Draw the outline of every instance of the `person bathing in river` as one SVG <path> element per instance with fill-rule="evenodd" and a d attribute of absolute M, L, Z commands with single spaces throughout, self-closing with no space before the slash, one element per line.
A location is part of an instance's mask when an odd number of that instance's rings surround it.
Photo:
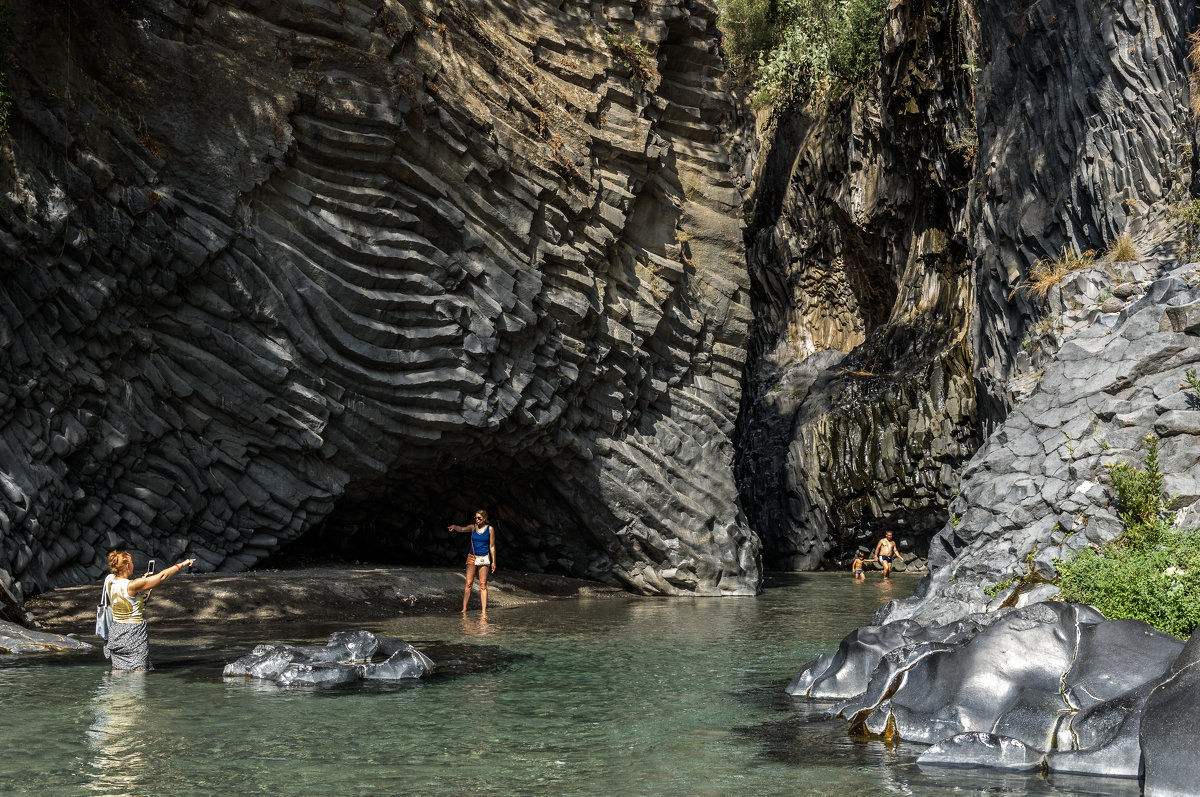
<path fill-rule="evenodd" d="M 482 614 L 486 615 L 488 593 L 487 586 L 489 572 L 494 572 L 496 567 L 495 536 L 494 529 L 488 522 L 487 512 L 479 509 L 475 514 L 474 524 L 461 526 L 452 524 L 448 527 L 450 532 L 471 533 L 471 543 L 466 562 L 466 584 L 463 597 L 462 612 L 466 612 L 476 573 L 479 576 Z"/>
<path fill-rule="evenodd" d="M 852 563 L 852 569 L 854 580 L 865 580 L 864 568 L 865 560 L 865 555 L 863 551 L 858 550 Z"/>
<path fill-rule="evenodd" d="M 893 560 L 898 554 L 898 550 L 896 544 L 893 540 L 893 531 L 887 531 L 884 538 L 879 541 L 874 550 L 875 561 L 881 562 L 883 569 L 883 578 L 889 578 L 891 573 Z"/>
<path fill-rule="evenodd" d="M 113 670 L 144 672 L 153 669 L 149 653 L 147 624 L 143 615 L 143 606 L 151 590 L 170 578 L 181 570 L 194 564 L 195 559 L 187 559 L 156 574 L 148 574 L 138 578 L 132 578 L 134 569 L 133 557 L 128 551 L 117 549 L 106 555 L 111 574 L 106 578 L 104 586 L 112 611 L 112 623 L 103 652 L 111 661 Z"/>

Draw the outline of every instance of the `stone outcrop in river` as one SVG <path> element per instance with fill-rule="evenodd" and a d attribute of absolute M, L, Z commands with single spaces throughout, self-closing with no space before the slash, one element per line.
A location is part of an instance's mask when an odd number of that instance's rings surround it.
<path fill-rule="evenodd" d="M 1090 606 L 1045 602 L 1003 613 L 975 615 L 944 626 L 926 627 L 909 620 L 860 629 L 845 638 L 836 654 L 825 654 L 802 670 L 787 688 L 792 695 L 839 700 L 830 710 L 860 731 L 879 736 L 891 736 L 932 745 L 917 761 L 924 765 L 980 766 L 1144 779 L 1144 794 L 1188 794 L 1194 786 L 1194 753 L 1179 744 L 1190 726 L 1179 718 L 1196 716 L 1195 679 L 1200 660 L 1200 635 L 1187 644 L 1135 620 L 1106 621 Z"/>
<path fill-rule="evenodd" d="M 412 562 L 457 561 L 464 544 L 443 530 L 485 505 L 501 532 L 502 565 L 608 580 L 644 593 L 753 594 L 760 583 L 758 543 L 737 506 L 731 441 L 750 317 L 737 188 L 726 149 L 735 128 L 711 2 L 508 2 L 175 0 L 74 4 L 10 0 L 12 109 L 0 169 L 0 582 L 9 603 L 50 586 L 99 578 L 104 551 L 121 543 L 161 560 L 196 555 L 203 570 L 244 570 L 306 533 L 319 534 L 325 555 L 382 554 Z"/>
<path fill-rule="evenodd" d="M 389 638 L 379 638 L 367 631 L 333 633 L 325 646 L 259 645 L 250 653 L 227 665 L 222 672 L 225 678 L 241 677 L 272 681 L 280 686 L 330 688 L 360 681 L 402 681 L 420 678 L 432 671 L 435 665 L 430 659 L 404 640 Z"/>

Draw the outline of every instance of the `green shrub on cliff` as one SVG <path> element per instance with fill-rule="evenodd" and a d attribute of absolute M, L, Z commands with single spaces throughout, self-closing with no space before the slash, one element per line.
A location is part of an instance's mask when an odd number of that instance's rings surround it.
<path fill-rule="evenodd" d="M 1088 547 L 1067 562 L 1058 562 L 1063 599 L 1095 605 L 1108 619 L 1128 618 L 1142 620 L 1163 631 L 1181 637 L 1188 637 L 1200 622 L 1200 534 L 1183 532 L 1177 529 L 1169 529 L 1158 546 L 1139 548 L 1109 544 L 1100 553 Z"/>
<path fill-rule="evenodd" d="M 1067 561 L 1055 560 L 1063 599 L 1094 605 L 1109 619 L 1128 618 L 1142 620 L 1165 632 L 1186 638 L 1200 623 L 1200 533 L 1178 529 L 1169 522 L 1166 502 L 1163 496 L 1157 437 L 1149 436 L 1146 440 L 1147 454 L 1142 469 L 1122 462 L 1109 468 L 1117 498 L 1118 513 L 1125 527 L 1122 536 L 1100 549 L 1086 548 Z"/>
<path fill-rule="evenodd" d="M 855 85 L 867 75 L 878 59 L 879 38 L 886 12 L 887 0 L 724 0 L 721 4 L 721 25 L 726 34 L 727 58 L 734 69 L 744 75 L 755 77 L 756 103 L 784 103 Z"/>

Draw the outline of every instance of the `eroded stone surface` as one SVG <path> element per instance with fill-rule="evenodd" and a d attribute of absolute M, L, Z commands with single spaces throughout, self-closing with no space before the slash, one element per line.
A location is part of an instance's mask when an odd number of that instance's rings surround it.
<path fill-rule="evenodd" d="M 201 571 L 243 571 L 307 532 L 326 528 L 325 551 L 366 550 L 402 561 L 447 563 L 462 558 L 463 542 L 443 530 L 486 505 L 504 536 L 502 565 L 604 580 L 649 593 L 753 594 L 759 586 L 758 544 L 736 507 L 731 440 L 750 316 L 737 189 L 725 147 L 733 128 L 712 3 L 429 2 L 144 2 L 116 11 L 102 3 L 67 7 L 22 0 L 8 5 L 15 46 L 7 87 L 14 95 L 0 200 L 0 584 L 18 600 L 50 586 L 96 580 L 106 550 L 121 543 L 161 560 L 195 555 Z"/>

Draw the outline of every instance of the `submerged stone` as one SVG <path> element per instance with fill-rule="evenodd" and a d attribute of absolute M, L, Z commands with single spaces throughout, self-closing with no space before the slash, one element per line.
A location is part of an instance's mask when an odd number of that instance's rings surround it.
<path fill-rule="evenodd" d="M 1043 764 L 1044 754 L 1016 739 L 987 733 L 974 732 L 955 735 L 932 746 L 917 758 L 918 765 L 963 766 L 985 766 L 993 768 L 1024 771 L 1040 769 Z"/>
<path fill-rule="evenodd" d="M 367 631 L 333 633 L 326 646 L 258 645 L 248 654 L 227 665 L 222 672 L 225 678 L 242 677 L 270 680 L 282 686 L 333 687 L 364 679 L 375 680 L 402 680 L 422 677 L 434 668 L 434 662 L 402 639 L 379 638 Z M 372 658 L 378 653 L 387 657 L 382 661 L 373 663 Z"/>

